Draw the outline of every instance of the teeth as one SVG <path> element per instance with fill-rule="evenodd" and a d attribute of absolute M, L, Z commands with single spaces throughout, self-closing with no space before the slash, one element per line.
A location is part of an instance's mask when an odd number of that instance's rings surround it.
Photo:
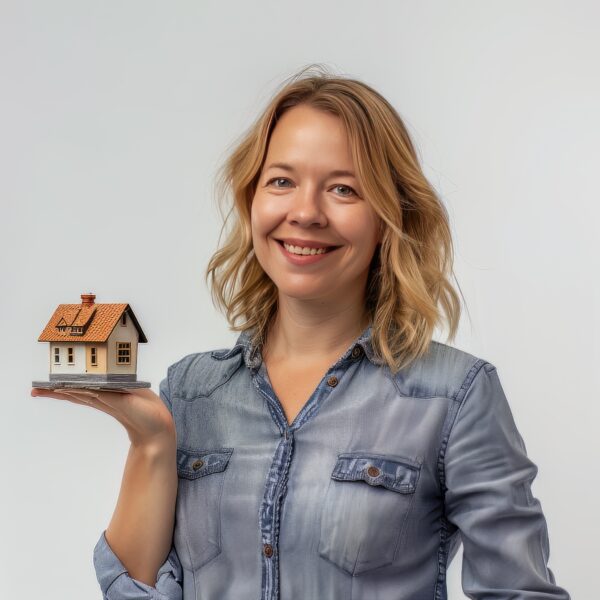
<path fill-rule="evenodd" d="M 295 254 L 304 255 L 324 254 L 327 250 L 326 248 L 313 248 L 294 246 L 288 244 L 283 242 L 285 249 L 289 252 Z"/>

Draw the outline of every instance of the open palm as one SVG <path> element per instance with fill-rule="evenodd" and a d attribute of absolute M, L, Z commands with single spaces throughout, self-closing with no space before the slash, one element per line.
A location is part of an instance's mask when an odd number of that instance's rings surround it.
<path fill-rule="evenodd" d="M 79 388 L 60 389 L 50 390 L 42 388 L 32 388 L 31 396 L 44 396 L 93 407 L 114 417 L 126 428 L 131 442 L 135 445 L 147 445 L 156 441 L 170 440 L 175 434 L 175 427 L 172 416 L 168 409 L 160 397 L 148 388 L 143 388 L 119 391 L 92 390 Z"/>

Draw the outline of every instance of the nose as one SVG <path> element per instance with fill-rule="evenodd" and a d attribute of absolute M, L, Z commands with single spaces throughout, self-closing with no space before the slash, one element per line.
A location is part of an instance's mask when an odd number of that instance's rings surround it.
<path fill-rule="evenodd" d="M 308 227 L 314 224 L 322 226 L 326 225 L 327 219 L 321 204 L 320 191 L 314 186 L 306 185 L 295 194 L 292 206 L 288 214 L 288 223 Z"/>

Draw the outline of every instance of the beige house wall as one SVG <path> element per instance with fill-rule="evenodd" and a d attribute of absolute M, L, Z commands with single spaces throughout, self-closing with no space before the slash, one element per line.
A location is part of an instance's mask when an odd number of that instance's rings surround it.
<path fill-rule="evenodd" d="M 86 354 L 86 365 L 87 373 L 94 374 L 107 374 L 107 343 L 87 343 L 85 348 Z M 91 364 L 91 348 L 96 348 L 97 365 L 95 366 Z"/>
<path fill-rule="evenodd" d="M 137 329 L 128 315 L 126 316 L 126 324 L 122 325 L 121 320 L 116 324 L 107 341 L 108 369 L 107 373 L 114 374 L 135 374 L 137 365 L 137 351 L 139 336 Z M 130 364 L 117 364 L 117 342 L 129 342 L 131 346 Z"/>
<path fill-rule="evenodd" d="M 50 363 L 49 374 L 86 374 L 86 361 L 84 344 L 77 342 L 50 342 Z M 60 364 L 54 364 L 54 349 L 59 347 L 60 353 Z M 73 348 L 73 356 L 74 360 L 73 364 L 68 364 L 68 347 Z"/>

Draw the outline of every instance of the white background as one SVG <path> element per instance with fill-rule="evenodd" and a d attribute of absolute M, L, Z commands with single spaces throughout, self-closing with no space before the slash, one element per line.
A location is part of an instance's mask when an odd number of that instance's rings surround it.
<path fill-rule="evenodd" d="M 138 378 L 152 381 L 155 391 L 168 366 L 187 353 L 229 346 L 237 337 L 212 305 L 202 274 L 216 246 L 220 222 L 213 198 L 214 171 L 234 141 L 262 109 L 277 85 L 302 66 L 315 61 L 369 83 L 386 96 L 404 119 L 419 150 L 423 168 L 449 210 L 456 247 L 456 274 L 467 303 L 459 335 L 452 344 L 495 363 L 530 457 L 540 469 L 532 488 L 548 519 L 551 570 L 573 598 L 592 599 L 598 541 L 598 481 L 600 245 L 597 183 L 600 124 L 598 6 L 595 2 L 506 1 L 499 2 L 319 1 L 288 2 L 2 1 L 0 5 L 0 244 L 1 320 L 0 368 L 4 385 L 0 407 L 0 453 L 2 484 L 0 499 L 0 596 L 12 599 L 78 600 L 101 597 L 92 564 L 92 549 L 113 513 L 129 443 L 123 426 L 104 413 L 68 402 L 30 397 L 30 382 L 48 374 L 48 346 L 36 340 L 58 303 L 79 303 L 81 293 L 94 292 L 97 302 L 130 302 L 150 342 L 140 347 Z M 448 571 L 449 598 L 463 598 L 460 585 L 461 551 Z"/>

